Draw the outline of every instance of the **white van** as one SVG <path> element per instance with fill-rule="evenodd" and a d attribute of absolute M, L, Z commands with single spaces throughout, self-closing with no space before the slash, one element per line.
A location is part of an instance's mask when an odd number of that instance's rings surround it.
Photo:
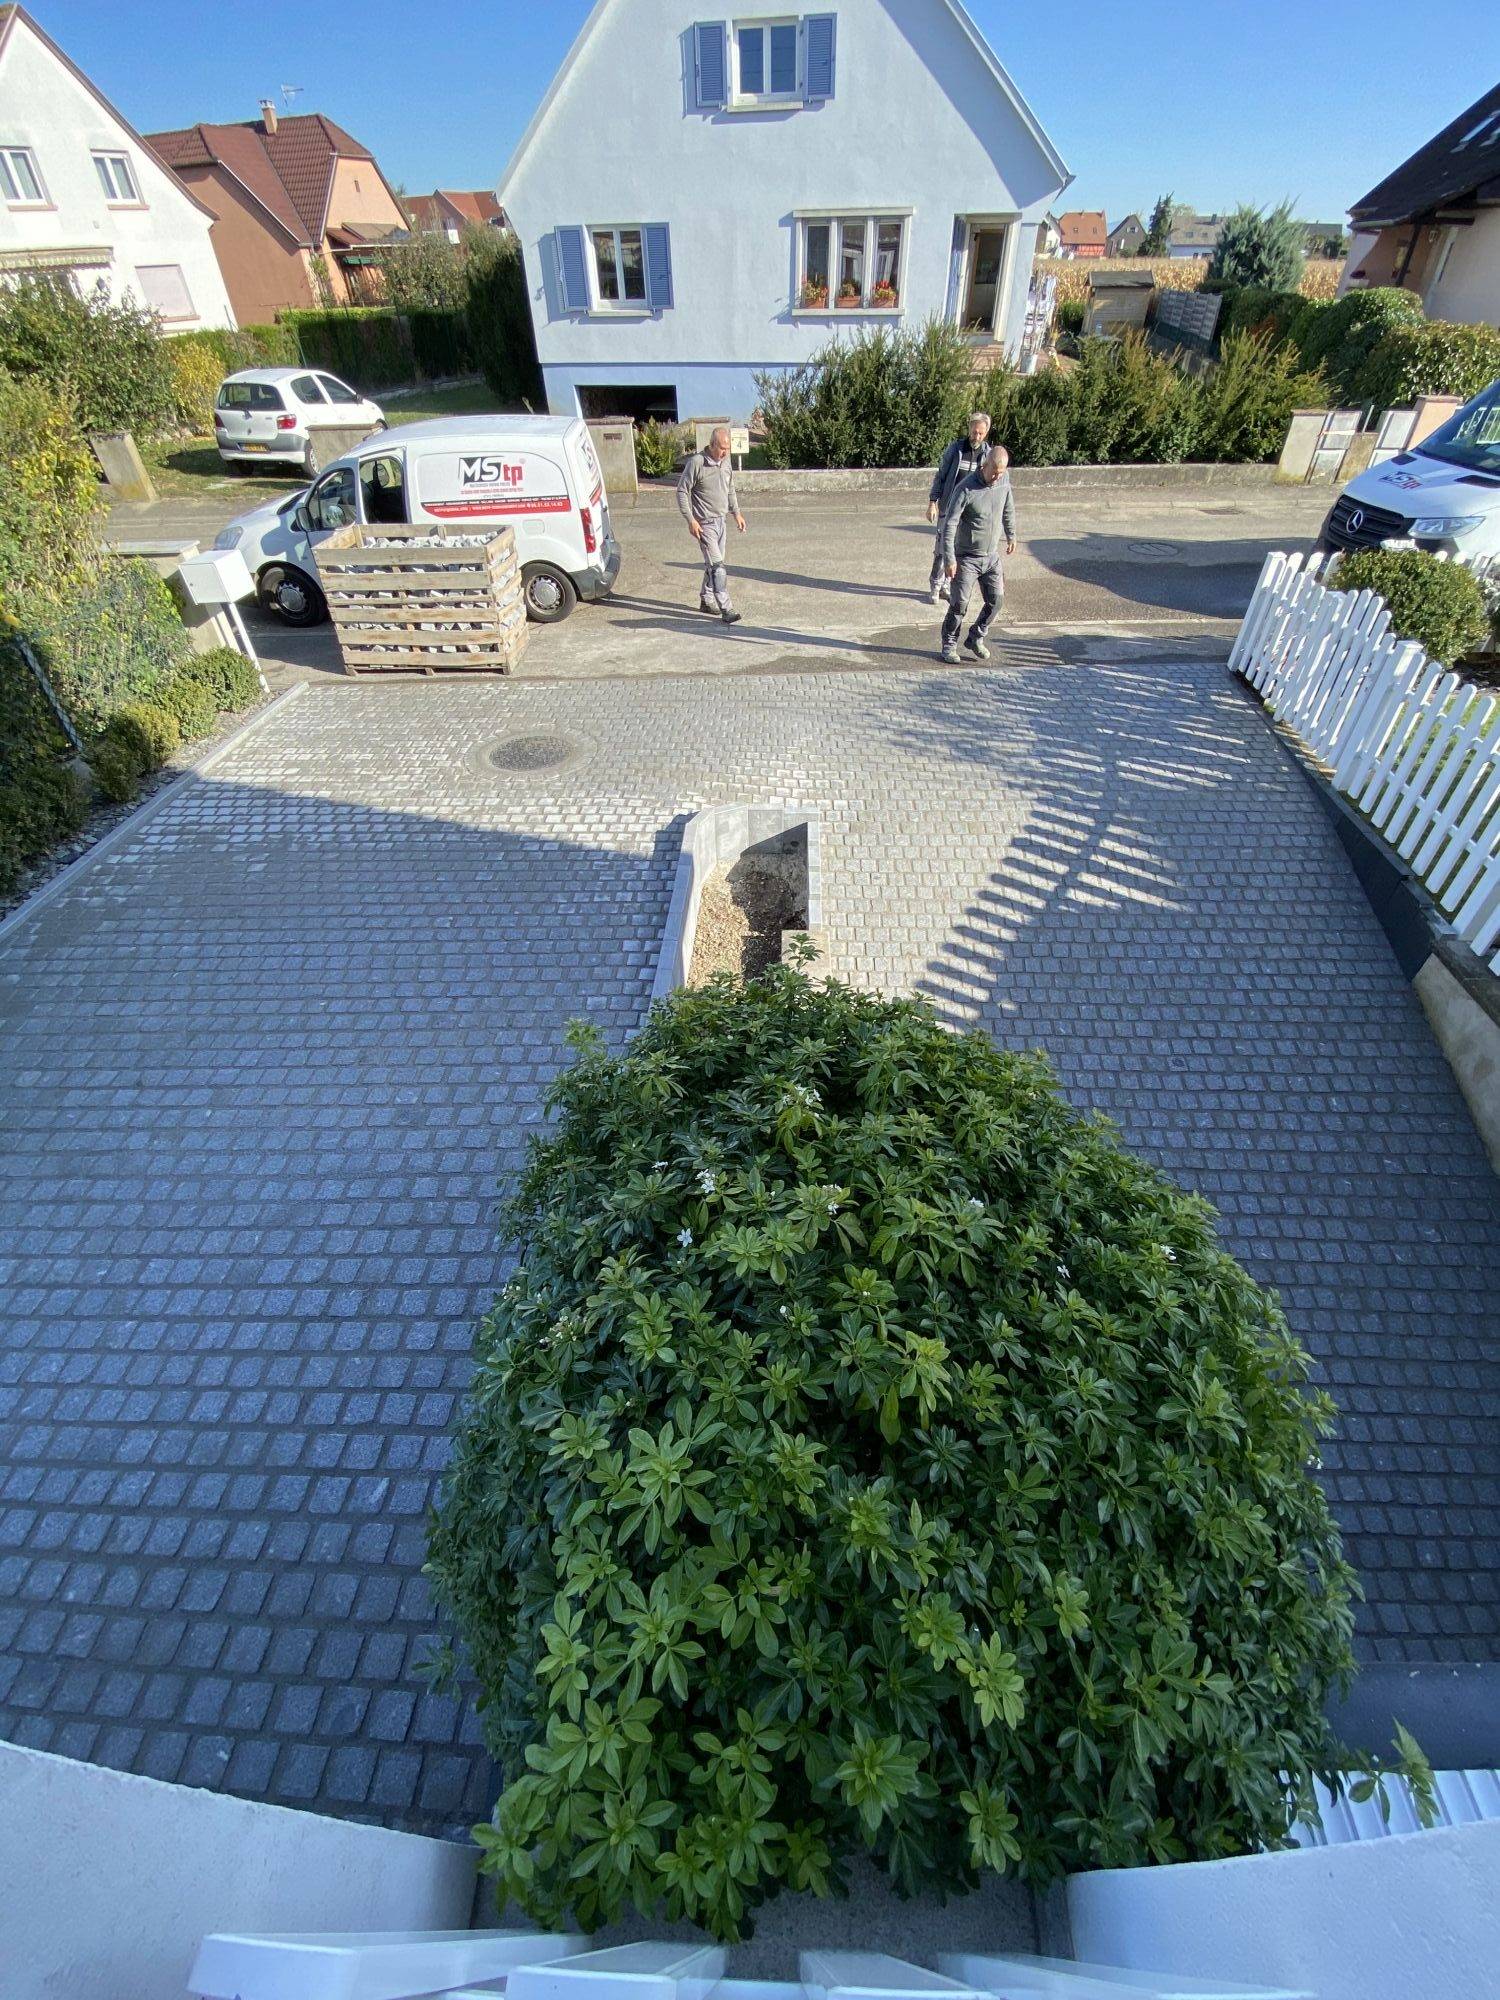
<path fill-rule="evenodd" d="M 1394 543 L 1474 561 L 1500 560 L 1500 382 L 1497 378 L 1413 450 L 1405 451 L 1357 476 L 1339 496 L 1323 525 L 1319 546 L 1325 550 L 1349 551 Z"/>
<path fill-rule="evenodd" d="M 533 622 L 554 623 L 568 616 L 580 598 L 593 601 L 608 594 L 620 573 L 621 553 L 613 536 L 601 469 L 587 425 L 579 418 L 495 415 L 432 420 L 393 428 L 368 440 L 330 466 L 311 487 L 243 515 L 217 535 L 215 547 L 239 549 L 256 579 L 261 604 L 291 625 L 313 625 L 328 616 L 312 555 L 320 538 L 350 523 L 422 523 L 472 529 L 509 524 L 515 532 L 528 616 Z"/>

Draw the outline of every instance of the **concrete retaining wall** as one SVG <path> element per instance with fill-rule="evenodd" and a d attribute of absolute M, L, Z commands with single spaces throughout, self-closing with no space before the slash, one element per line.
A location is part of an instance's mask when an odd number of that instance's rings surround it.
<path fill-rule="evenodd" d="M 669 913 L 652 994 L 653 1002 L 686 984 L 691 967 L 703 884 L 718 866 L 733 864 L 748 848 L 795 829 L 806 827 L 807 929 L 816 936 L 823 927 L 820 826 L 818 816 L 801 810 L 735 805 L 709 808 L 695 815 L 684 829 Z"/>
<path fill-rule="evenodd" d="M 1124 464 L 1016 468 L 1011 477 L 1020 497 L 1086 489 L 1128 492 L 1209 487 L 1268 487 L 1277 484 L 1277 467 L 1268 465 L 1224 464 Z M 865 491 L 901 493 L 928 492 L 937 467 L 908 468 L 767 469 L 739 472 L 736 484 L 744 496 L 783 493 L 831 493 Z M 642 481 L 639 499 L 675 505 L 675 481 Z"/>
<path fill-rule="evenodd" d="M 11 1745 L 0 1746 L 0 1989 L 7 2000 L 170 2000 L 184 1993 L 198 1943 L 206 1933 L 465 1929 L 472 1909 L 476 1851 L 466 1846 L 355 1824 L 132 1776 Z"/>
<path fill-rule="evenodd" d="M 1144 1970 L 1310 1988 L 1323 2000 L 1394 2000 L 1493 1993 L 1500 1959 L 1500 1825 L 1500 1820 L 1340 1846 L 1219 1861 L 1104 1871 L 1072 1877 L 1067 1888 L 1073 1948 L 1078 1959 Z"/>

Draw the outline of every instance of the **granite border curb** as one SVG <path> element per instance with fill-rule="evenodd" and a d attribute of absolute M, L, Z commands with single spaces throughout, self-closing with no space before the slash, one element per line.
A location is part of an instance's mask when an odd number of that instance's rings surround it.
<path fill-rule="evenodd" d="M 710 807 L 693 815 L 684 825 L 669 909 L 650 998 L 653 1004 L 687 983 L 695 943 L 699 906 L 704 884 L 716 867 L 739 856 L 753 846 L 794 830 L 806 829 L 808 931 L 816 938 L 823 925 L 822 893 L 821 816 L 814 810 L 738 804 Z"/>

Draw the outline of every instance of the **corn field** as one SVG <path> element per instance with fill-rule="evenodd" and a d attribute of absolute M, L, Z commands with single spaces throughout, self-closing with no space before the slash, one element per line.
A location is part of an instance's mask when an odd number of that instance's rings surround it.
<path fill-rule="evenodd" d="M 1057 280 L 1056 303 L 1089 298 L 1092 274 L 1099 270 L 1140 270 L 1143 262 L 1149 265 L 1157 289 L 1197 290 L 1208 275 L 1208 258 L 1096 259 L 1037 258 L 1034 268 L 1035 277 L 1052 276 Z M 1300 288 L 1304 296 L 1317 300 L 1333 298 L 1344 267 L 1343 260 L 1319 260 L 1307 262 Z"/>

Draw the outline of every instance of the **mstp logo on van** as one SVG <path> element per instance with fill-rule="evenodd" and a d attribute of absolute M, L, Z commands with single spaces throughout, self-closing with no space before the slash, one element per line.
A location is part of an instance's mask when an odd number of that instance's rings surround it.
<path fill-rule="evenodd" d="M 568 512 L 571 504 L 562 467 L 548 457 L 526 453 L 445 453 L 423 463 L 420 478 L 422 507 L 426 513 L 440 519 Z"/>

